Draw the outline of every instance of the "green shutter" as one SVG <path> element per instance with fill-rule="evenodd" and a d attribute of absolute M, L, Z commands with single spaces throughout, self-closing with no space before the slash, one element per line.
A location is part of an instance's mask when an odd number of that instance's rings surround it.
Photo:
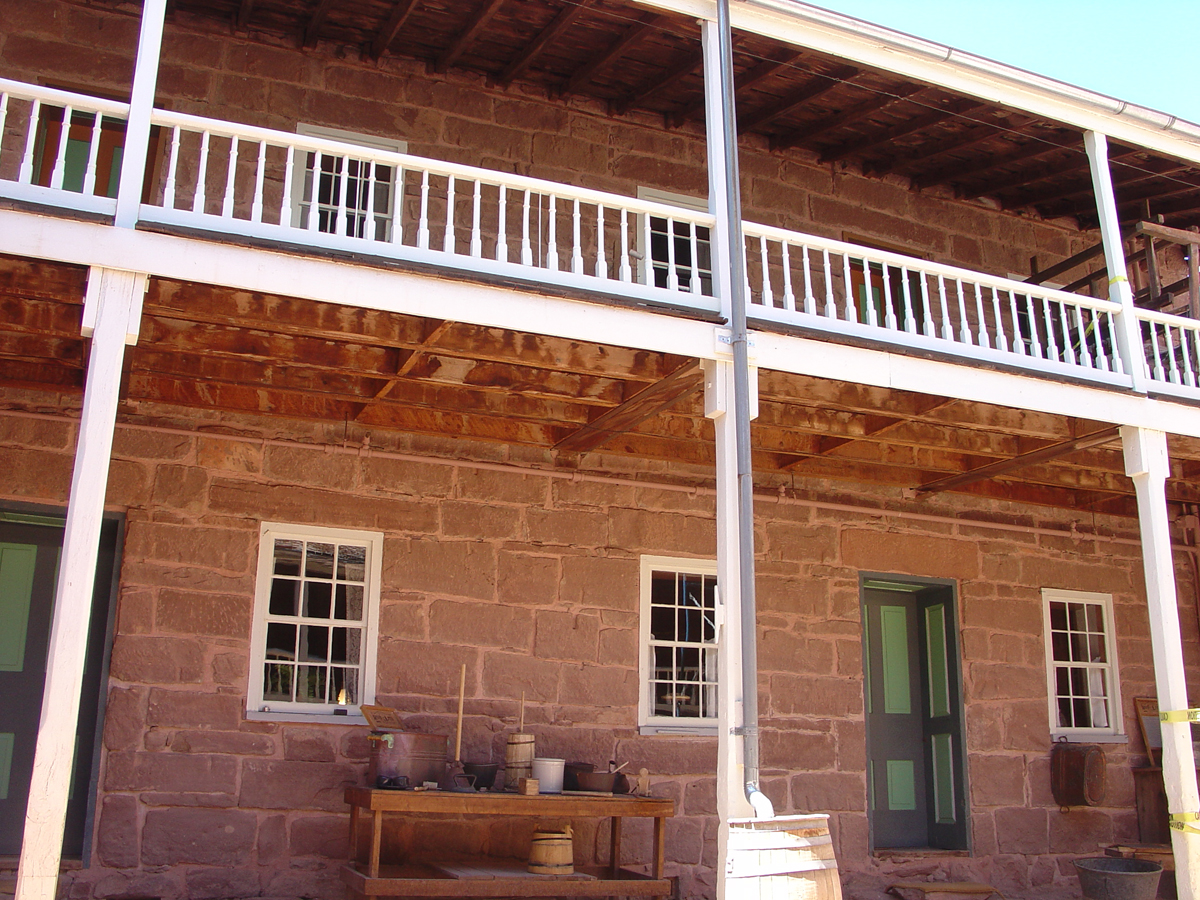
<path fill-rule="evenodd" d="M 955 807 L 955 791 L 953 769 L 952 735 L 947 733 L 931 735 L 931 746 L 933 758 L 934 799 L 936 823 L 941 824 L 952 824 L 956 822 Z"/>
<path fill-rule="evenodd" d="M 911 714 L 911 709 L 907 610 L 903 607 L 884 606 L 880 607 L 884 700 L 884 712 L 891 714 Z"/>
<path fill-rule="evenodd" d="M 37 551 L 36 545 L 10 544 L 0 544 L 0 671 L 19 672 L 23 670 L 27 629 Z"/>
<path fill-rule="evenodd" d="M 927 636 L 929 698 L 930 718 L 936 718 L 950 715 L 948 664 L 946 650 L 946 620 L 944 604 L 937 604 L 925 608 L 925 624 Z"/>
<path fill-rule="evenodd" d="M 886 760 L 888 799 L 888 806 L 889 810 L 910 811 L 916 809 L 915 768 L 913 760 Z"/>
<path fill-rule="evenodd" d="M 11 733 L 0 733 L 0 800 L 7 800 L 8 798 L 13 750 L 15 735 Z"/>

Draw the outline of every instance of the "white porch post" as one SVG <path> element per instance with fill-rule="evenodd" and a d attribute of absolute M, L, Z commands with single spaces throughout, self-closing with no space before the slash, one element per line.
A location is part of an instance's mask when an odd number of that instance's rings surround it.
<path fill-rule="evenodd" d="M 1127 277 L 1127 271 L 1108 157 L 1106 135 L 1090 131 L 1085 133 L 1085 146 L 1088 154 L 1107 268 L 1109 273 L 1109 299 L 1123 307 L 1118 317 L 1116 338 L 1122 363 L 1131 379 L 1133 389 L 1145 394 L 1147 381 L 1145 355 L 1140 326 L 1136 317 L 1133 293 Z"/>
<path fill-rule="evenodd" d="M 55 900 L 68 795 L 74 753 L 81 687 L 102 518 L 125 344 L 135 342 L 147 275 L 93 267 L 89 275 L 84 311 L 84 334 L 92 337 L 55 600 L 44 692 L 22 844 L 16 892 L 16 900 Z"/>
<path fill-rule="evenodd" d="M 1159 711 L 1183 711 L 1189 709 L 1166 500 L 1165 485 L 1169 464 L 1165 432 L 1124 425 L 1121 429 L 1126 472 L 1133 480 L 1136 492 Z M 1171 816 L 1200 813 L 1200 805 L 1190 726 L 1186 720 L 1162 723 L 1162 773 Z M 1200 834 L 1172 828 L 1172 840 L 1179 900 L 1200 899 Z M 1192 821 L 1183 823 L 1195 827 L 1200 823 Z"/>
<path fill-rule="evenodd" d="M 160 56 L 162 35 L 167 0 L 144 0 L 132 88 L 119 183 L 114 224 L 120 227 L 132 228 L 137 222 L 142 195 L 151 124 L 150 120 L 153 107 Z"/>

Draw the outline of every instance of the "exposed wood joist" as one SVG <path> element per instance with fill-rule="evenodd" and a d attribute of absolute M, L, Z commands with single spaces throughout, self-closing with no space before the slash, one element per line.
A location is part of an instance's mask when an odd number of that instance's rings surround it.
<path fill-rule="evenodd" d="M 369 50 L 369 56 L 375 60 L 379 60 L 402 29 L 407 20 L 417 5 L 418 0 L 396 0 L 389 15 L 371 40 Z"/>
<path fill-rule="evenodd" d="M 556 443 L 553 449 L 559 452 L 581 454 L 598 448 L 616 436 L 628 431 L 698 390 L 703 386 L 703 368 L 697 360 L 683 365 L 661 380 L 641 390 L 627 401 L 604 414 Z"/>
<path fill-rule="evenodd" d="M 918 99 L 920 95 L 932 91 L 929 87 L 917 84 L 903 84 L 889 92 L 868 98 L 839 112 L 816 121 L 810 125 L 771 139 L 771 150 L 784 150 L 803 145 L 813 139 L 906 99 Z"/>
<path fill-rule="evenodd" d="M 832 148 L 821 155 L 818 162 L 825 164 L 860 155 L 880 146 L 954 118 L 963 116 L 975 110 L 987 106 L 983 102 L 964 98 L 915 118 L 904 120 L 883 130 Z"/>
<path fill-rule="evenodd" d="M 386 397 L 392 390 L 398 381 L 408 376 L 413 370 L 426 356 L 426 350 L 414 348 L 406 351 L 401 351 L 399 364 L 391 377 L 387 378 L 374 396 L 373 401 L 377 401 Z M 422 343 L 426 346 L 434 345 L 437 341 L 451 326 L 451 322 L 443 320 L 439 322 L 433 323 L 426 338 Z M 354 418 L 359 418 L 370 404 L 366 404 Z"/>
<path fill-rule="evenodd" d="M 576 93 L 583 86 L 590 82 L 594 76 L 631 50 L 657 30 L 664 28 L 671 21 L 665 16 L 647 13 L 623 32 L 607 49 L 596 55 L 573 73 L 562 85 L 560 93 L 565 94 Z"/>
<path fill-rule="evenodd" d="M 483 0 L 482 4 L 460 32 L 458 38 L 436 59 L 435 70 L 439 73 L 444 73 L 455 64 L 462 54 L 468 50 L 479 34 L 500 9 L 505 0 Z"/>
<path fill-rule="evenodd" d="M 1167 199 L 1176 196 L 1200 190 L 1200 174 L 1186 174 L 1187 167 L 1180 166 L 1172 172 L 1161 174 L 1147 174 L 1124 183 L 1114 185 L 1118 208 L 1141 203 L 1146 200 L 1156 198 Z M 1095 211 L 1095 203 L 1089 192 L 1081 191 L 1053 203 L 1051 207 L 1058 215 L 1077 215 L 1081 213 Z M 1165 189 L 1165 185 L 1154 185 L 1153 182 L 1159 179 L 1170 179 L 1173 184 L 1172 189 Z M 1141 189 L 1133 189 L 1138 185 L 1142 185 Z"/>
<path fill-rule="evenodd" d="M 703 50 L 697 50 L 689 54 L 670 70 L 664 74 L 653 78 L 630 93 L 612 103 L 609 108 L 617 115 L 623 115 L 631 109 L 641 106 L 645 101 L 656 95 L 669 91 L 680 81 L 692 75 L 703 67 Z"/>
<path fill-rule="evenodd" d="M 777 74 L 795 66 L 804 55 L 803 51 L 794 51 L 779 58 L 763 60 L 753 67 L 739 74 L 735 79 L 735 94 L 749 90 Z M 672 115 L 668 124 L 678 127 L 696 113 L 704 109 L 705 101 L 702 92 L 701 96 Z"/>
<path fill-rule="evenodd" d="M 929 140 L 909 152 L 896 155 L 864 166 L 864 173 L 874 177 L 882 177 L 912 165 L 924 163 L 949 153 L 967 150 L 992 139 L 1014 127 L 1007 121 L 1000 121 L 993 123 L 984 123 L 978 124 L 953 137 Z"/>
<path fill-rule="evenodd" d="M 988 172 L 1002 167 L 1037 158 L 1066 149 L 1058 140 L 1051 140 L 1035 137 L 1034 142 L 1017 148 L 1006 154 L 991 156 L 982 160 L 967 162 L 955 167 L 947 167 L 914 179 L 913 185 L 919 190 L 968 178 L 984 176 Z"/>
<path fill-rule="evenodd" d="M 1091 434 L 1053 444 L 1007 460 L 1003 460 L 956 475 L 923 484 L 916 488 L 918 493 L 925 494 L 949 490 L 992 478 L 1024 467 L 1054 459 L 1084 449 L 1100 446 L 1119 438 L 1119 428 L 1114 426 Z"/>
<path fill-rule="evenodd" d="M 762 127 L 801 108 L 806 104 L 838 88 L 862 74 L 860 69 L 852 66 L 840 66 L 825 74 L 816 74 L 803 86 L 777 101 L 755 111 L 739 117 L 737 124 L 738 133 L 742 134 Z"/>
<path fill-rule="evenodd" d="M 1027 188 L 1023 193 L 1004 202 L 1005 209 L 1033 206 L 1044 206 L 1056 199 L 1085 193 L 1091 196 L 1093 190 L 1090 179 L 1089 163 L 1082 149 L 1075 159 L 1036 173 L 1024 178 L 1019 177 L 988 187 L 987 193 L 1001 193 L 1014 189 Z M 1040 192 L 1030 186 L 1039 182 L 1080 172 L 1080 179 L 1055 188 L 1043 188 Z M 1136 155 L 1139 151 L 1131 149 L 1121 149 L 1110 155 L 1110 163 Z"/>
<path fill-rule="evenodd" d="M 308 49 L 315 47 L 322 28 L 329 12 L 337 0 L 319 0 L 318 4 L 308 21 L 303 34 L 303 48 Z"/>
<path fill-rule="evenodd" d="M 499 85 L 507 86 L 523 73 L 554 40 L 562 34 L 585 12 L 595 4 L 596 0 L 579 0 L 579 2 L 568 4 L 561 9 L 547 26 L 515 57 L 507 65 L 496 80 Z"/>

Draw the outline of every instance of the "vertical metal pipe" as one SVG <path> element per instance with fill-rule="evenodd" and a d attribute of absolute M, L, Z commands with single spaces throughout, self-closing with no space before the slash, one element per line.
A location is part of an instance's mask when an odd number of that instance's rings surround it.
<path fill-rule="evenodd" d="M 729 0 L 717 0 L 717 19 L 720 49 L 721 113 L 726 169 L 725 192 L 729 220 L 727 229 L 731 275 L 730 321 L 732 334 L 735 433 L 739 529 L 739 566 L 742 619 L 743 739 L 745 793 L 759 816 L 774 815 L 770 803 L 759 789 L 759 751 L 754 538 L 753 479 L 750 446 L 750 372 L 748 352 L 746 279 L 741 207 Z"/>

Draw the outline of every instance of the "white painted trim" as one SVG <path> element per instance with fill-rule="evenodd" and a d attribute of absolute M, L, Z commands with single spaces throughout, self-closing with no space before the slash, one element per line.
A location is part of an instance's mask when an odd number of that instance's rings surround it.
<path fill-rule="evenodd" d="M 650 703 L 650 689 L 653 679 L 650 639 L 652 572 L 660 571 L 714 576 L 718 574 L 717 561 L 712 559 L 642 555 L 640 563 L 639 639 L 639 688 L 638 721 L 641 734 L 716 735 L 718 718 L 679 719 L 652 715 Z M 717 635 L 718 652 L 726 638 L 723 628 Z M 726 683 L 726 673 L 718 669 L 718 685 Z"/>
<path fill-rule="evenodd" d="M 337 716 L 334 712 L 336 704 L 278 703 L 264 700 L 262 694 L 262 667 L 265 661 L 266 629 L 273 574 L 274 542 L 276 538 L 296 538 L 304 541 L 323 540 L 339 544 L 360 544 L 366 547 L 366 580 L 364 586 L 364 605 L 362 651 L 360 674 L 361 695 L 358 705 L 375 703 L 377 659 L 379 637 L 378 629 L 384 533 L 380 532 L 267 522 L 260 524 L 259 548 L 246 700 L 247 718 L 305 720 L 310 716 L 317 720 L 353 724 L 361 719 L 360 715 Z"/>
<path fill-rule="evenodd" d="M 1124 714 L 1121 699 L 1120 672 L 1112 595 L 1053 588 L 1042 588 L 1042 607 L 1044 650 L 1047 684 L 1048 719 L 1052 741 L 1065 737 L 1068 741 L 1123 742 L 1127 740 L 1124 730 Z M 1062 728 L 1057 723 L 1056 695 L 1057 691 L 1055 674 L 1057 666 L 1062 664 L 1054 660 L 1053 655 L 1050 604 L 1055 601 L 1097 604 L 1102 607 L 1104 620 L 1104 636 L 1108 660 L 1104 667 L 1108 681 L 1107 701 L 1110 726 L 1102 728 Z"/>
<path fill-rule="evenodd" d="M 744 0 L 730 5 L 733 30 L 759 34 L 894 73 L 1087 130 L 1096 130 L 1116 139 L 1200 164 L 1200 125 L 942 45 L 792 0 Z M 634 0 L 639 5 L 704 20 L 716 20 L 715 0 Z"/>
<path fill-rule="evenodd" d="M 152 115 L 160 60 L 162 37 L 168 0 L 145 0 L 141 14 L 139 40 L 135 63 L 114 222 L 118 227 L 133 228 L 136 224 L 143 191 Z"/>

